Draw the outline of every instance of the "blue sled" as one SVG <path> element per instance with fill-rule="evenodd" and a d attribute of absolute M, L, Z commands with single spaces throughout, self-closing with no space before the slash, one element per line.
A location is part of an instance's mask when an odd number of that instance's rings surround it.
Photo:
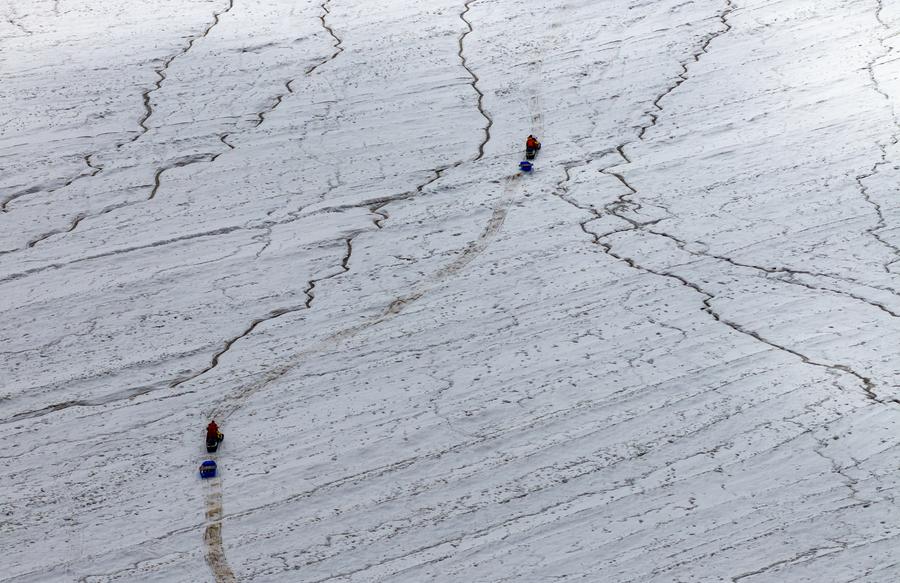
<path fill-rule="evenodd" d="M 216 461 L 208 460 L 203 462 L 200 466 L 200 474 L 201 478 L 212 478 L 216 476 L 217 468 Z"/>
<path fill-rule="evenodd" d="M 519 169 L 524 172 L 531 172 L 533 169 L 533 164 L 526 160 L 524 160 L 519 163 Z"/>

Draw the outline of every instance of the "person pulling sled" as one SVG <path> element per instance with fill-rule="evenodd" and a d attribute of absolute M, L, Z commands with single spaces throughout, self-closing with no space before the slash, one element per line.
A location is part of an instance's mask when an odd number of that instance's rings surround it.
<path fill-rule="evenodd" d="M 220 442 L 223 440 L 224 436 L 219 430 L 218 426 L 213 419 L 207 426 L 206 442 L 207 452 L 215 452 Z"/>
<path fill-rule="evenodd" d="M 525 156 L 527 160 L 531 160 L 535 158 L 537 151 L 540 150 L 541 146 L 540 142 L 533 135 L 529 135 L 526 140 L 526 147 Z"/>

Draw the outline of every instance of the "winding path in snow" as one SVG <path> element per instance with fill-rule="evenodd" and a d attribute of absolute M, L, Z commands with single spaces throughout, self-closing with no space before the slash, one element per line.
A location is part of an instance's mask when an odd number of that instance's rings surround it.
<path fill-rule="evenodd" d="M 464 246 L 453 261 L 440 269 L 409 293 L 395 299 L 386 306 L 382 313 L 362 323 L 336 332 L 314 346 L 295 355 L 280 366 L 269 371 L 259 381 L 238 389 L 213 410 L 210 417 L 225 422 L 240 409 L 249 398 L 263 390 L 314 355 L 395 317 L 444 281 L 460 272 L 484 251 L 501 230 L 514 197 L 517 184 L 522 175 L 518 173 L 506 178 L 503 194 L 494 204 L 489 219 L 478 237 Z M 206 494 L 206 524 L 203 535 L 204 555 L 217 583 L 232 583 L 236 580 L 227 560 L 222 537 L 224 514 L 221 476 L 217 478 Z M 288 313 L 311 308 L 314 300 L 313 289 L 317 283 L 349 272 L 353 237 L 346 239 L 347 252 L 342 260 L 340 271 L 310 282 L 306 290 L 307 300 L 304 305 L 275 311 L 267 317 L 254 320 L 243 333 L 228 341 L 223 349 L 214 355 L 209 367 L 172 385 L 177 386 L 204 374 L 218 365 L 219 358 L 239 340 L 253 332 L 260 324 Z M 434 170 L 434 175 L 408 192 L 370 203 L 369 210 L 378 217 L 372 221 L 379 231 L 390 217 L 384 208 L 392 202 L 412 198 L 442 178 L 446 171 L 460 167 L 464 161 L 457 162 Z M 480 160 L 490 136 L 491 118 L 483 108 L 483 94 L 477 86 L 478 77 L 468 66 L 463 51 L 463 39 L 472 29 L 472 25 L 464 16 L 473 0 L 468 1 L 460 17 L 470 29 L 459 38 L 459 55 L 462 65 L 473 78 L 471 85 L 479 95 L 477 108 L 487 121 L 484 138 L 479 144 L 477 154 L 472 161 Z M 308 75 L 343 52 L 341 41 L 328 26 L 324 16 L 330 13 L 325 2 L 322 6 L 325 13 L 321 18 L 322 24 L 336 40 L 336 52 L 330 57 L 308 70 Z M 543 112 L 531 109 L 535 127 L 543 128 Z M 535 96 L 529 103 L 538 104 L 540 100 Z M 279 97 L 272 109 L 280 103 Z M 265 120 L 261 114 L 259 123 Z M 290 81 L 286 86 L 290 92 Z"/>

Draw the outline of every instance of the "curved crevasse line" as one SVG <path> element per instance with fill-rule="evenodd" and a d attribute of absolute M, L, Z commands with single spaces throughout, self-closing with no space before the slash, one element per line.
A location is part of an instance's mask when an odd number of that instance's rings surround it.
<path fill-rule="evenodd" d="M 148 195 L 145 199 L 116 203 L 105 207 L 96 213 L 89 214 L 82 212 L 77 214 L 66 228 L 52 230 L 42 234 L 27 243 L 25 248 L 33 248 L 38 244 L 56 235 L 71 233 L 86 219 L 99 217 L 120 209 L 144 203 L 155 198 L 161 186 L 161 178 L 164 173 L 170 170 L 200 163 L 210 162 L 219 155 L 201 154 L 180 159 L 171 164 L 156 170 L 154 174 L 153 182 Z"/>
<path fill-rule="evenodd" d="M 254 123 L 254 127 L 259 127 L 265 120 L 266 116 L 273 112 L 281 104 L 283 100 L 288 94 L 292 94 L 293 90 L 291 85 L 296 79 L 291 79 L 285 82 L 285 92 L 277 95 L 274 99 L 272 105 L 264 110 L 254 113 L 255 117 L 257 118 Z"/>
<path fill-rule="evenodd" d="M 422 193 L 424 189 L 441 178 L 445 172 L 451 169 L 459 167 L 463 162 L 459 161 L 452 164 L 434 169 L 432 177 L 418 185 L 412 190 L 396 195 L 380 198 L 376 200 L 370 200 L 367 204 L 370 212 L 380 218 L 374 219 L 375 226 L 379 229 L 383 229 L 383 223 L 390 217 L 384 209 L 384 207 L 393 202 L 412 198 Z"/>
<path fill-rule="evenodd" d="M 197 41 L 208 36 L 211 31 L 220 21 L 221 16 L 233 9 L 235 0 L 228 0 L 227 6 L 223 10 L 213 13 L 213 20 L 202 33 L 191 38 L 183 48 L 163 61 L 162 66 L 158 68 L 154 71 L 158 78 L 152 87 L 142 93 L 142 99 L 145 112 L 143 117 L 139 120 L 138 124 L 141 129 L 139 133 L 126 142 L 116 147 L 120 147 L 125 144 L 134 142 L 147 133 L 150 129 L 146 124 L 154 112 L 150 99 L 152 94 L 161 89 L 163 83 L 167 78 L 167 71 L 170 66 L 175 60 L 189 52 Z"/>
<path fill-rule="evenodd" d="M 201 163 L 209 163 L 215 160 L 220 154 L 202 154 L 184 157 L 166 166 L 157 169 L 154 175 L 154 183 L 150 192 L 145 200 L 134 201 L 124 206 L 130 206 L 134 204 L 139 204 L 154 199 L 158 193 L 162 183 L 162 175 L 167 172 L 174 169 L 181 168 Z"/>
<path fill-rule="evenodd" d="M 488 222 L 477 238 L 469 242 L 449 264 L 435 272 L 431 278 L 408 294 L 392 301 L 381 313 L 371 317 L 360 323 L 334 332 L 313 346 L 297 353 L 289 360 L 264 374 L 258 381 L 241 387 L 224 400 L 212 413 L 215 418 L 227 419 L 244 405 L 245 401 L 304 362 L 309 356 L 393 318 L 407 306 L 420 298 L 446 278 L 459 272 L 485 250 L 490 242 L 499 232 L 505 220 L 511 200 L 512 190 L 520 174 L 507 178 L 507 189 L 504 196 L 496 202 Z M 380 219 L 373 219 L 373 223 L 383 222 L 383 215 L 378 215 Z M 437 178 L 430 178 L 427 184 L 434 182 Z M 344 265 L 349 269 L 347 255 Z"/>
<path fill-rule="evenodd" d="M 871 197 L 868 186 L 864 185 L 866 180 L 876 175 L 880 166 L 888 164 L 886 148 L 881 146 L 882 154 L 881 161 L 875 164 L 869 172 L 855 177 L 859 192 L 865 201 L 873 210 L 876 216 L 876 224 L 866 229 L 865 232 L 874 238 L 880 244 L 891 251 L 896 258 L 886 262 L 881 266 L 885 273 L 893 273 L 890 266 L 900 260 L 900 247 L 887 240 L 879 233 L 887 227 L 883 211 L 882 206 Z M 892 139 L 896 144 L 896 136 Z"/>
<path fill-rule="evenodd" d="M 227 152 L 231 150 L 235 150 L 235 146 L 230 143 L 227 139 L 231 136 L 231 132 L 227 132 L 219 135 L 219 141 L 223 144 L 229 149 L 222 151 L 210 156 L 208 162 L 214 162 L 221 156 Z"/>
<path fill-rule="evenodd" d="M 74 231 L 81 222 L 83 220 L 88 216 L 83 213 L 78 213 L 71 221 L 68 227 L 54 230 L 44 233 L 26 243 L 26 247 L 31 248 L 55 235 L 64 234 Z M 103 212 L 109 212 L 126 205 L 122 204 L 117 204 L 107 208 L 109 209 Z"/>
<path fill-rule="evenodd" d="M 133 143 L 149 131 L 146 123 L 153 114 L 153 108 L 150 102 L 150 95 L 161 88 L 168 68 L 174 60 L 188 52 L 197 40 L 205 38 L 220 21 L 220 17 L 231 10 L 234 6 L 234 0 L 228 0 L 227 7 L 219 12 L 214 12 L 212 22 L 201 34 L 191 38 L 185 47 L 165 60 L 162 66 L 154 71 L 159 78 L 153 86 L 141 94 L 145 110 L 145 114 L 138 124 L 141 128 L 140 132 L 127 141 L 116 145 L 117 149 L 129 143 Z M 37 237 L 28 242 L 25 248 L 31 248 L 54 235 L 69 233 L 75 230 L 83 219 L 102 215 L 110 212 L 137 203 L 132 202 L 112 205 L 103 209 L 97 214 L 89 215 L 85 212 L 81 212 L 75 217 L 67 228 L 52 230 Z M 82 174 L 71 179 L 59 188 L 48 191 L 49 194 L 66 187 L 81 179 L 95 176 L 103 171 L 103 167 L 94 164 L 91 159 L 98 154 L 94 152 L 84 157 L 84 161 L 92 171 L 87 174 Z M 178 165 L 178 163 L 156 170 L 155 184 L 147 200 L 154 198 L 159 187 L 158 180 L 160 174 Z M 34 188 L 6 200 L 0 206 L 0 210 L 7 212 L 6 205 L 14 198 L 42 191 Z M 223 143 L 230 146 L 223 138 Z M 215 155 L 212 159 L 219 157 Z"/>
<path fill-rule="evenodd" d="M 329 7 L 331 0 L 327 0 L 320 5 L 323 12 L 319 17 L 323 28 L 333 39 L 332 47 L 335 49 L 333 53 L 307 68 L 304 72 L 304 76 L 309 76 L 322 66 L 332 61 L 344 51 L 343 40 L 337 36 L 333 29 L 328 23 L 326 19 L 331 13 Z M 256 117 L 255 126 L 258 127 L 264 122 L 266 117 L 279 107 L 285 98 L 289 95 L 294 93 L 292 85 L 297 79 L 291 79 L 285 82 L 285 91 L 274 98 L 272 104 L 267 108 L 255 114 Z"/>
<path fill-rule="evenodd" d="M 232 583 L 236 581 L 227 561 L 222 538 L 223 520 L 224 516 L 221 483 L 221 478 L 217 477 L 212 487 L 207 491 L 206 502 L 206 523 L 203 533 L 204 556 L 217 583 Z M 315 298 L 315 289 L 318 283 L 340 276 L 350 270 L 349 264 L 353 250 L 352 242 L 355 235 L 345 239 L 346 251 L 340 263 L 340 271 L 309 281 L 304 292 L 306 299 L 303 304 L 274 310 L 268 316 L 253 321 L 243 333 L 226 342 L 225 346 L 213 356 L 211 364 L 202 370 L 182 380 L 172 383 L 172 388 L 190 380 L 194 380 L 218 366 L 221 356 L 228 352 L 236 342 L 250 334 L 259 325 L 287 314 L 311 308 Z M 225 414 L 219 411 L 211 416 L 221 420 L 227 419 L 237 408 Z"/>
<path fill-rule="evenodd" d="M 9 24 L 14 27 L 20 30 L 26 36 L 30 36 L 35 33 L 29 29 L 19 22 L 20 18 L 14 14 L 5 18 Z"/>
<path fill-rule="evenodd" d="M 690 243 L 669 233 L 648 228 L 651 223 L 644 223 L 643 228 L 648 232 L 658 236 L 666 238 L 674 242 L 678 248 L 695 257 L 713 259 L 727 263 L 735 267 L 754 270 L 766 275 L 785 276 L 776 278 L 780 282 L 816 291 L 823 291 L 849 298 L 868 305 L 894 318 L 900 318 L 900 313 L 892 309 L 883 303 L 849 292 L 825 286 L 815 285 L 798 280 L 797 276 L 806 276 L 814 278 L 829 278 L 829 275 L 810 271 L 779 266 L 775 267 L 742 262 L 727 256 L 707 251 L 690 248 Z"/>
<path fill-rule="evenodd" d="M 171 169 L 202 162 L 208 163 L 215 162 L 224 152 L 187 157 L 187 163 L 183 159 L 157 169 L 154 176 L 154 184 L 147 199 L 112 205 L 103 209 L 99 213 L 88 215 L 80 212 L 67 228 L 54 230 L 43 234 L 28 242 L 25 247 L 30 248 L 54 235 L 72 233 L 85 218 L 93 218 L 107 214 L 112 211 L 142 203 L 154 199 L 161 185 L 161 175 Z M 161 76 L 154 89 L 144 93 L 144 99 L 147 114 L 140 124 L 144 131 L 130 141 L 133 142 L 149 130 L 144 124 L 153 113 L 149 101 L 149 94 L 160 88 L 165 78 L 165 71 L 174 59 L 188 52 L 196 40 L 206 37 L 215 25 L 219 23 L 219 17 L 233 8 L 235 0 L 230 0 L 228 7 L 222 11 L 214 14 L 214 21 L 202 34 L 192 39 L 184 50 L 168 59 L 161 70 L 156 72 Z M 339 39 L 325 21 L 325 16 L 330 13 L 327 7 L 329 0 L 322 5 L 324 13 L 320 18 L 325 28 L 335 40 L 336 52 L 306 71 L 308 75 L 318 67 L 334 59 L 344 50 Z M 266 110 L 257 113 L 257 128 L 264 120 L 266 115 L 272 112 L 280 104 L 287 93 L 293 93 L 291 86 L 293 79 L 285 82 L 286 93 L 277 96 L 273 105 Z M 232 133 L 225 133 L 218 138 L 232 151 L 236 148 L 226 140 Z M 87 164 L 96 170 L 90 174 L 79 177 L 95 175 L 103 169 L 92 165 L 89 161 L 92 154 L 86 157 Z"/>
<path fill-rule="evenodd" d="M 667 278 L 693 290 L 702 296 L 702 310 L 716 321 L 743 335 L 800 359 L 805 364 L 826 369 L 833 373 L 849 375 L 859 382 L 866 397 L 874 402 L 885 403 L 875 392 L 875 384 L 873 380 L 844 364 L 817 361 L 792 348 L 779 344 L 736 322 L 726 318 L 712 306 L 715 295 L 682 276 L 667 270 L 655 270 L 641 264 L 633 258 L 620 254 L 604 239 L 616 233 L 637 230 L 664 237 L 677 242 L 678 238 L 648 228 L 664 219 L 641 222 L 623 214 L 628 210 L 640 210 L 640 204 L 630 199 L 639 192 L 628 181 L 622 173 L 616 171 L 614 165 L 600 171 L 617 179 L 627 190 L 613 202 L 604 206 L 604 212 L 628 223 L 629 227 L 599 234 L 588 227 L 590 223 L 601 218 L 604 214 L 591 207 L 587 207 L 562 194 L 565 190 L 565 185 L 570 179 L 570 167 L 565 167 L 565 177 L 558 185 L 554 194 L 569 204 L 593 215 L 580 224 L 581 229 L 608 255 L 641 272 Z M 712 41 L 733 29 L 727 18 L 734 10 L 732 0 L 727 0 L 725 8 L 719 15 L 723 28 L 707 36 L 701 45 L 700 50 L 692 55 L 693 62 L 697 62 L 706 54 Z M 689 69 L 688 64 L 683 64 L 677 81 L 658 96 L 652 103 L 658 111 L 662 111 L 661 101 L 687 80 Z M 656 125 L 658 118 L 657 114 L 649 111 L 650 121 L 639 128 L 638 139 L 643 140 L 648 129 Z M 615 149 L 626 163 L 632 162 L 625 151 L 626 144 L 621 144 Z"/>
<path fill-rule="evenodd" d="M 897 145 L 900 140 L 898 133 L 900 125 L 897 109 L 890 95 L 883 87 L 875 71 L 876 66 L 894 51 L 894 47 L 885 42 L 890 35 L 890 26 L 883 18 L 882 13 L 884 8 L 882 0 L 875 0 L 876 9 L 875 18 L 879 26 L 887 33 L 880 36 L 879 41 L 883 49 L 882 53 L 873 57 L 866 65 L 866 70 L 871 81 L 873 90 L 886 100 L 890 108 L 894 129 L 887 144 L 879 143 L 880 159 L 866 172 L 855 177 L 859 192 L 865 201 L 875 212 L 877 220 L 874 226 L 865 231 L 882 245 L 893 253 L 894 259 L 885 262 L 882 266 L 885 273 L 894 274 L 890 267 L 900 261 L 900 247 L 884 238 L 880 232 L 887 228 L 882 206 L 870 196 L 869 188 L 865 184 L 866 180 L 876 175 L 882 166 L 889 164 L 887 147 Z"/>
<path fill-rule="evenodd" d="M 37 186 L 33 186 L 13 194 L 0 201 L 0 212 L 4 213 L 9 212 L 7 205 L 17 199 L 33 194 L 44 192 L 50 194 L 67 187 L 79 180 L 84 178 L 93 177 L 103 170 L 103 167 L 94 164 L 91 159 L 97 154 L 93 153 L 81 157 L 85 164 L 91 171 L 87 173 L 82 173 L 68 180 L 60 186 L 45 191 L 41 188 Z"/>
<path fill-rule="evenodd" d="M 5 213 L 9 212 L 7 205 L 15 200 L 38 192 L 42 192 L 41 188 L 36 186 L 32 186 L 13 193 L 3 199 L 0 203 L 0 212 Z M 77 178 L 70 180 L 67 184 L 73 182 Z M 47 192 L 53 192 L 53 189 Z"/>
<path fill-rule="evenodd" d="M 656 125 L 659 117 L 658 113 L 664 111 L 661 103 L 665 98 L 679 87 L 688 79 L 690 62 L 696 63 L 706 54 L 711 43 L 716 39 L 732 30 L 732 25 L 728 22 L 728 18 L 735 9 L 732 0 L 727 0 L 725 9 L 717 15 L 724 28 L 705 36 L 697 51 L 691 55 L 691 60 L 680 64 L 682 70 L 677 76 L 674 82 L 655 98 L 652 104 L 656 111 L 646 111 L 649 121 L 639 127 L 637 136 L 638 140 L 643 140 L 647 131 Z"/>
<path fill-rule="evenodd" d="M 305 71 L 305 75 L 310 75 L 320 67 L 333 60 L 345 50 L 343 46 L 343 40 L 336 35 L 333 29 L 328 23 L 326 19 L 331 13 L 329 6 L 331 0 L 327 0 L 320 5 L 323 11 L 319 18 L 323 27 L 333 40 L 333 46 L 335 50 L 331 55 L 320 62 L 312 66 Z"/>
<path fill-rule="evenodd" d="M 459 18 L 465 23 L 467 28 L 460 36 L 458 40 L 458 56 L 461 62 L 462 67 L 468 72 L 472 79 L 470 84 L 477 95 L 477 107 L 481 115 L 485 118 L 486 124 L 483 129 L 484 137 L 478 147 L 478 152 L 472 161 L 479 161 L 484 155 L 484 151 L 487 144 L 491 138 L 491 130 L 493 123 L 493 119 L 485 109 L 483 104 L 484 100 L 484 94 L 478 86 L 479 78 L 475 72 L 470 68 L 464 50 L 464 41 L 467 36 L 475 30 L 466 16 L 475 0 L 468 0 L 464 5 L 464 10 L 460 13 Z"/>
<path fill-rule="evenodd" d="M 324 276 L 309 280 L 304 292 L 305 299 L 303 303 L 274 309 L 264 316 L 255 319 L 240 333 L 225 341 L 221 349 L 214 353 L 208 366 L 187 376 L 175 380 L 169 383 L 169 388 L 174 388 L 185 383 L 196 379 L 217 367 L 222 356 L 229 352 L 235 343 L 251 334 L 258 326 L 286 315 L 311 308 L 315 297 L 314 290 L 318 283 L 341 275 L 349 271 L 349 262 L 353 251 L 352 244 L 353 236 L 344 240 L 346 251 L 341 260 L 339 270 L 333 273 Z"/>
<path fill-rule="evenodd" d="M 875 384 L 872 379 L 856 371 L 847 365 L 839 363 L 829 363 L 815 360 L 796 350 L 766 338 L 759 333 L 725 317 L 712 306 L 716 296 L 685 277 L 667 270 L 653 269 L 641 264 L 634 258 L 623 255 L 614 249 L 613 245 L 604 239 L 616 233 L 631 231 L 642 231 L 672 239 L 668 234 L 663 234 L 647 229 L 645 224 L 636 223 L 631 219 L 622 215 L 616 210 L 604 212 L 633 224 L 629 227 L 609 232 L 599 233 L 590 228 L 589 224 L 602 218 L 605 214 L 595 209 L 578 203 L 565 194 L 566 190 L 565 185 L 570 179 L 570 166 L 565 171 L 565 178 L 558 184 L 553 194 L 569 204 L 592 215 L 580 224 L 581 230 L 591 238 L 591 242 L 599 246 L 606 254 L 636 270 L 675 281 L 681 285 L 693 290 L 702 296 L 702 310 L 716 321 L 725 325 L 734 331 L 749 337 L 770 347 L 789 354 L 799 359 L 805 364 L 825 369 L 835 373 L 842 373 L 852 376 L 860 383 L 867 398 L 878 403 L 885 403 L 875 392 Z M 634 189 L 624 181 L 628 189 Z"/>

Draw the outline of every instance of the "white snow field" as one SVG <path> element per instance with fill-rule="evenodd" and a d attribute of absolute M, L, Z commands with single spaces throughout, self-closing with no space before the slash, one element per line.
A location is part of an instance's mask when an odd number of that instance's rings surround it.
<path fill-rule="evenodd" d="M 900 579 L 900 261 L 900 3 L 881 0 L 194 0 L 0 0 L 0 582 L 596 583 L 896 583 Z M 517 173 L 528 133 L 544 141 L 533 175 Z M 226 436 L 217 454 L 205 453 L 203 428 L 214 417 Z M 218 477 L 201 481 L 197 468 L 207 458 L 219 463 Z"/>

